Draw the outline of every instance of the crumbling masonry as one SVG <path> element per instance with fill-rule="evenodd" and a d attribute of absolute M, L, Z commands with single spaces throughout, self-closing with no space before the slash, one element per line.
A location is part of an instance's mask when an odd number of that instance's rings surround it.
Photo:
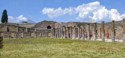
<path fill-rule="evenodd" d="M 77 22 L 73 22 L 61 23 L 50 21 L 43 21 L 39 23 L 35 24 L 31 27 L 27 27 L 26 25 L 28 24 L 23 25 L 23 26 L 19 24 L 0 24 L 0 36 L 2 36 L 4 38 L 38 38 L 43 37 L 58 38 L 72 39 L 87 40 L 94 40 L 92 41 L 96 40 L 103 41 L 113 42 L 117 41 L 120 42 L 124 42 L 125 40 L 125 20 L 121 21 L 114 21 L 106 23 L 104 21 L 101 23 L 93 23 Z"/>

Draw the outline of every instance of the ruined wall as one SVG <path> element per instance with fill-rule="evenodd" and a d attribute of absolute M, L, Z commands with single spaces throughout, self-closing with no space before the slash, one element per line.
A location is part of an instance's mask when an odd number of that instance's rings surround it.
<path fill-rule="evenodd" d="M 0 34 L 1 36 L 11 38 L 28 38 L 37 37 L 35 38 L 40 37 L 44 37 L 59 38 L 73 39 L 86 40 L 93 40 L 108 41 L 123 41 L 124 37 L 125 26 L 124 21 L 111 21 L 113 22 L 104 23 L 106 22 L 96 23 L 92 23 L 76 22 L 61 23 L 57 23 L 53 22 L 52 23 L 46 22 L 42 22 L 35 25 L 34 28 L 25 28 L 14 26 L 8 26 L 11 31 L 15 31 L 13 32 L 7 32 L 6 29 L 7 31 L 7 26 L 5 25 L 6 26 L 1 25 L 0 28 L 1 26 L 0 31 L 1 31 Z M 36 30 L 34 29 L 37 28 L 42 28 L 44 29 Z M 47 29 L 48 26 L 52 27 L 50 28 L 52 29 Z"/>

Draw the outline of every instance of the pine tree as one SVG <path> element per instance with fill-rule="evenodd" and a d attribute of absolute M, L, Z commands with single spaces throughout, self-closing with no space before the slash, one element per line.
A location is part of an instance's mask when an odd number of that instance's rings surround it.
<path fill-rule="evenodd" d="M 8 19 L 7 10 L 5 9 L 2 14 L 1 21 L 3 23 L 8 23 Z"/>

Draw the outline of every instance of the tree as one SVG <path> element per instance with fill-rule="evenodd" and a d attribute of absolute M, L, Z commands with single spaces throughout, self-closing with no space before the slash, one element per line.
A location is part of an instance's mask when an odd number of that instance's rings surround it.
<path fill-rule="evenodd" d="M 2 14 L 1 21 L 3 23 L 8 23 L 8 19 L 7 10 L 5 9 Z"/>

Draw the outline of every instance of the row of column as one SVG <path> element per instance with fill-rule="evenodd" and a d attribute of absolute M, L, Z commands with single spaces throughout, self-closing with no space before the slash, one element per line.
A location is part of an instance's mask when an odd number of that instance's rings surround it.
<path fill-rule="evenodd" d="M 106 25 L 104 21 L 101 23 L 90 23 L 82 25 L 75 26 L 73 27 L 69 26 L 69 27 L 64 26 L 60 28 L 53 28 L 52 33 L 52 37 L 55 38 L 65 38 L 69 39 L 67 38 L 78 39 L 90 40 L 94 40 L 101 39 L 103 41 L 107 40 L 105 39 L 111 39 L 114 43 L 116 39 L 116 28 L 117 30 L 115 21 L 112 21 L 111 25 L 107 25 L 107 22 Z M 122 25 L 124 27 L 120 27 L 123 28 L 123 38 L 121 39 L 124 39 L 125 37 L 125 20 L 123 20 Z M 108 28 L 110 29 L 107 29 Z"/>

